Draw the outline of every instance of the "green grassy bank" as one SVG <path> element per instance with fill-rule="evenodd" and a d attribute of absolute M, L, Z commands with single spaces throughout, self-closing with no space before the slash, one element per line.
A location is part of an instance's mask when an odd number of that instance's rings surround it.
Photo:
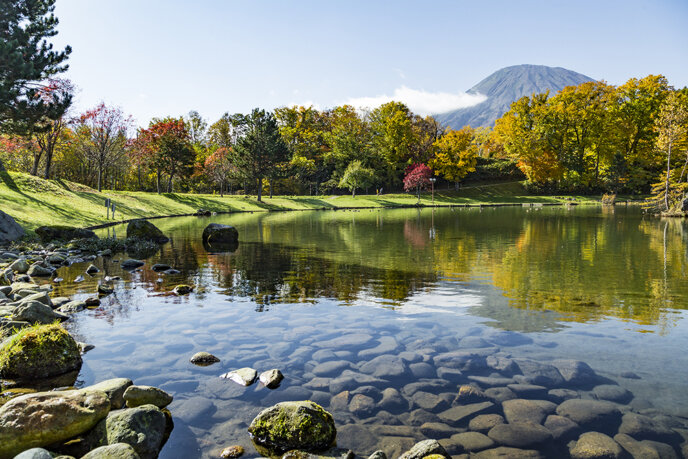
<path fill-rule="evenodd" d="M 116 203 L 116 220 L 169 215 L 190 214 L 201 208 L 218 212 L 327 209 L 414 206 L 417 201 L 416 196 L 408 194 L 360 195 L 353 198 L 349 195 L 333 196 L 278 196 L 258 202 L 254 196 L 225 196 L 201 194 L 129 192 L 107 191 L 100 193 L 86 186 L 65 181 L 45 180 L 22 173 L 4 172 L 0 174 L 0 209 L 13 217 L 24 227 L 30 231 L 41 225 L 59 224 L 84 227 L 107 223 L 104 202 L 107 197 Z M 599 197 L 568 196 L 535 196 L 527 194 L 520 182 L 467 187 L 457 191 L 439 190 L 435 192 L 434 205 L 463 205 L 529 203 L 553 204 L 569 202 L 572 198 L 579 202 L 597 202 Z M 421 198 L 421 205 L 432 206 L 431 193 L 424 193 Z"/>

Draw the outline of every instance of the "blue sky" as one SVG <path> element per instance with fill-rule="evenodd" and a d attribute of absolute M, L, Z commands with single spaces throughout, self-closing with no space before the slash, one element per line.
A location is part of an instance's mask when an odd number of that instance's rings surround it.
<path fill-rule="evenodd" d="M 688 86 L 688 0 L 563 1 L 334 1 L 124 0 L 109 1 L 57 0 L 56 13 L 60 21 L 55 46 L 73 46 L 67 75 L 79 88 L 75 109 L 84 110 L 101 101 L 119 106 L 144 126 L 152 116 L 183 115 L 194 108 L 212 122 L 225 112 L 246 112 L 255 107 L 269 108 L 294 104 L 312 104 L 324 108 L 347 102 L 371 104 L 395 96 L 404 99 L 419 112 L 432 112 L 476 102 L 462 93 L 496 70 L 509 65 L 538 64 L 563 67 L 618 85 L 630 78 L 662 73 L 677 87 Z"/>

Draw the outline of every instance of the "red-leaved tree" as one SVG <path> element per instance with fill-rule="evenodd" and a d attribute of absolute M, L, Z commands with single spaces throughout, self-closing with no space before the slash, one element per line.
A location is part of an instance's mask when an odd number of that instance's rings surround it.
<path fill-rule="evenodd" d="M 420 202 L 420 193 L 421 189 L 425 189 L 431 184 L 430 179 L 432 172 L 430 168 L 424 164 L 420 163 L 409 165 L 406 170 L 405 176 L 403 180 L 404 186 L 404 190 L 407 191 L 416 190 L 419 204 Z"/>
<path fill-rule="evenodd" d="M 230 148 L 220 147 L 205 160 L 204 169 L 207 175 L 215 182 L 219 185 L 221 197 L 223 195 L 225 187 L 229 180 L 238 175 L 238 170 L 232 161 Z"/>

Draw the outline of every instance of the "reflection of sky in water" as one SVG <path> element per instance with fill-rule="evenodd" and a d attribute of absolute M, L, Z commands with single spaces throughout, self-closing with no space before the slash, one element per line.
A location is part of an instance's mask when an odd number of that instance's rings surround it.
<path fill-rule="evenodd" d="M 636 406 L 653 406 L 669 413 L 688 415 L 685 381 L 688 377 L 688 358 L 677 350 L 688 349 L 685 311 L 667 309 L 667 304 L 686 304 L 686 258 L 682 224 L 671 223 L 665 240 L 662 221 L 644 221 L 636 210 L 621 209 L 613 216 L 596 209 L 544 209 L 535 216 L 520 209 L 419 213 L 415 210 L 347 214 L 330 212 L 221 216 L 211 219 L 169 219 L 154 222 L 174 239 L 138 273 L 122 273 L 117 263 L 98 262 L 104 274 L 123 276 L 116 293 L 104 300 L 101 308 L 76 315 L 70 327 L 80 339 L 97 345 L 87 356 L 80 378 L 85 384 L 111 377 L 131 377 L 136 383 L 162 386 L 176 396 L 171 411 L 179 416 L 178 426 L 162 457 L 194 456 L 197 449 L 210 458 L 221 445 L 246 444 L 246 425 L 260 409 L 284 396 L 323 396 L 302 387 L 311 379 L 312 356 L 318 341 L 359 333 L 398 339 L 401 348 L 419 345 L 450 350 L 461 347 L 460 340 L 470 334 L 488 338 L 507 330 L 528 333 L 526 344 L 501 349 L 515 356 L 547 361 L 556 358 L 578 358 L 635 393 Z M 217 375 L 241 366 L 256 366 L 258 370 L 280 367 L 287 378 L 279 391 L 232 388 L 218 382 Z M 198 239 L 204 225 L 213 220 L 238 226 L 242 243 L 234 254 L 206 254 Z M 188 364 L 188 357 L 201 349 L 220 356 L 222 363 L 201 369 Z M 178 283 L 196 283 L 198 290 L 188 297 L 161 296 Z M 148 268 L 159 260 L 183 270 L 179 276 L 158 275 Z M 186 401 L 209 410 L 188 423 L 182 419 Z M 85 265 L 61 270 L 68 281 L 83 271 Z M 98 276 L 76 286 L 84 292 L 93 292 Z M 336 411 L 338 425 L 360 422 Z M 639 375 L 641 380 L 619 379 L 620 374 L 631 370 Z M 358 366 L 358 357 L 343 350 L 345 359 Z M 58 293 L 71 293 L 72 287 L 66 283 Z M 430 240 L 428 228 L 434 228 L 435 240 Z M 395 382 L 400 389 L 409 380 Z"/>

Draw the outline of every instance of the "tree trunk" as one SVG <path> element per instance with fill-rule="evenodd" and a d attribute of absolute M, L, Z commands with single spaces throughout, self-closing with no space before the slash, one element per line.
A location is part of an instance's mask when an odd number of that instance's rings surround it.
<path fill-rule="evenodd" d="M 37 154 L 33 154 L 33 163 L 31 171 L 31 175 L 36 176 L 38 175 L 38 169 L 41 157 L 41 153 Z"/>
<path fill-rule="evenodd" d="M 161 192 L 160 187 L 161 175 L 161 171 L 158 167 L 156 174 L 156 180 L 157 194 L 160 194 Z"/>
<path fill-rule="evenodd" d="M 101 183 L 102 179 L 102 174 L 103 170 L 102 165 L 99 165 L 98 168 L 97 184 L 97 188 L 98 192 L 101 192 L 102 191 L 102 187 Z"/>
<path fill-rule="evenodd" d="M 137 167 L 137 171 L 138 185 L 139 191 L 142 191 L 142 183 L 141 170 L 141 166 L 140 163 Z"/>
<path fill-rule="evenodd" d="M 270 180 L 269 185 L 269 198 L 272 199 L 273 197 L 273 182 L 274 181 Z"/>
<path fill-rule="evenodd" d="M 352 198 L 355 198 L 356 188 L 354 187 L 352 191 Z"/>
<path fill-rule="evenodd" d="M 667 162 L 667 170 L 665 186 L 665 207 L 668 212 L 669 209 L 669 192 L 670 170 L 670 166 L 671 154 L 672 142 L 669 142 Z"/>
<path fill-rule="evenodd" d="M 257 201 L 261 202 L 262 200 L 262 177 L 258 177 L 257 180 L 257 188 L 258 186 L 257 193 Z"/>
<path fill-rule="evenodd" d="M 455 183 L 455 191 L 459 191 L 459 183 L 457 180 Z"/>
<path fill-rule="evenodd" d="M 220 183 L 220 196 L 223 197 L 224 189 L 224 183 L 222 180 Z"/>
<path fill-rule="evenodd" d="M 48 180 L 50 177 L 50 171 L 51 169 L 53 152 L 50 148 L 46 153 L 46 161 L 44 173 L 44 179 Z"/>
<path fill-rule="evenodd" d="M 173 176 L 172 172 L 169 176 L 167 188 L 167 193 L 172 193 Z"/>
<path fill-rule="evenodd" d="M 420 186 L 417 187 L 417 192 L 418 204 L 420 204 Z"/>
<path fill-rule="evenodd" d="M 0 172 L 5 172 L 6 170 L 5 166 L 4 165 L 4 164 L 0 158 Z"/>
<path fill-rule="evenodd" d="M 244 195 L 248 195 L 249 194 L 248 191 L 248 181 L 246 180 L 244 180 Z"/>

